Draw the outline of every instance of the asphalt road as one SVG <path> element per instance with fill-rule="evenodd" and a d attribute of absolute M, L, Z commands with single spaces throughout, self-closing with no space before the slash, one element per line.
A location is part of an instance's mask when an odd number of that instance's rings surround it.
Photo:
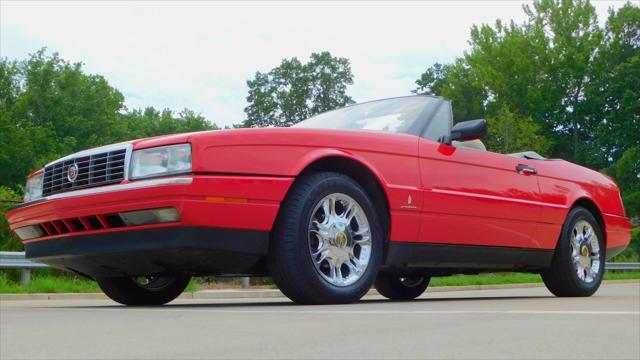
<path fill-rule="evenodd" d="M 157 308 L 126 308 L 107 301 L 4 301 L 0 303 L 0 359 L 27 358 L 288 358 L 530 358 L 594 359 L 613 358 L 640 359 L 640 283 L 605 284 L 592 298 L 555 298 L 544 288 L 427 293 L 419 300 L 403 303 L 386 301 L 379 297 L 368 297 L 356 304 L 333 306 L 297 306 L 283 299 L 247 300 L 182 300 Z"/>

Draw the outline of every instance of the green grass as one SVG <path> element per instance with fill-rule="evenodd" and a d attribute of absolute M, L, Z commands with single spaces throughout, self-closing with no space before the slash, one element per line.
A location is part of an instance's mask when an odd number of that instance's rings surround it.
<path fill-rule="evenodd" d="M 12 279 L 3 271 L 0 275 L 0 293 L 82 293 L 101 292 L 96 282 L 78 277 L 74 276 L 33 275 L 30 284 L 26 286 L 22 286 L 17 282 Z"/>
<path fill-rule="evenodd" d="M 199 290 L 199 289 L 194 278 L 192 278 L 187 286 L 185 290 L 185 292 L 194 292 Z"/>
<path fill-rule="evenodd" d="M 56 276 L 47 274 L 43 275 L 34 275 L 29 285 L 24 287 L 11 278 L 5 272 L 0 272 L 0 293 L 90 293 L 101 292 L 96 282 L 75 276 L 66 275 L 62 276 Z M 535 274 L 513 273 L 497 273 L 495 274 L 467 275 L 457 275 L 445 277 L 434 277 L 429 285 L 435 287 L 446 286 L 483 285 L 506 284 L 529 283 L 538 283 L 542 281 L 539 275 Z M 640 279 L 640 271 L 629 271 L 625 272 L 609 272 L 605 273 L 605 280 Z M 195 280 L 192 280 L 187 287 L 186 291 L 191 292 L 198 291 L 199 288 Z"/>
<path fill-rule="evenodd" d="M 621 280 L 640 279 L 640 271 L 633 271 L 621 272 L 618 271 L 614 272 L 609 272 L 605 273 L 604 279 L 607 280 Z"/>
<path fill-rule="evenodd" d="M 101 291 L 96 282 L 91 280 L 71 275 L 58 276 L 47 274 L 33 274 L 31 281 L 27 286 L 22 286 L 6 272 L 2 271 L 0 274 L 0 293 L 96 293 Z M 193 278 L 184 291 L 191 292 L 199 290 Z"/>
<path fill-rule="evenodd" d="M 444 277 L 435 277 L 431 279 L 429 286 L 435 287 L 442 286 L 454 286 L 477 285 L 509 284 L 520 283 L 533 283 L 540 282 L 541 278 L 538 274 L 510 273 L 495 273 L 490 274 L 468 275 L 456 275 Z"/>
<path fill-rule="evenodd" d="M 504 284 L 531 283 L 535 283 L 542 282 L 541 276 L 537 274 L 519 273 L 494 273 L 490 274 L 470 275 L 456 275 L 445 277 L 433 277 L 429 285 L 434 287 L 443 286 L 485 285 Z M 628 271 L 626 272 L 606 272 L 604 279 L 609 280 L 634 279 L 640 279 L 640 271 Z"/>

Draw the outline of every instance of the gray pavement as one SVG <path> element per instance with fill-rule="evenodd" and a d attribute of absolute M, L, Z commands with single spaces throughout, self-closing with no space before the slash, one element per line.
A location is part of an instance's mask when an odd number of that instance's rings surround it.
<path fill-rule="evenodd" d="M 127 308 L 105 300 L 0 301 L 0 358 L 75 358 L 79 359 L 148 358 L 358 358 L 511 358 L 602 359 L 607 358 L 640 359 L 640 282 L 604 284 L 596 295 L 590 298 L 554 298 L 544 287 L 427 293 L 417 300 L 410 302 L 389 302 L 378 296 L 369 296 L 357 304 L 330 306 L 296 306 L 284 299 L 201 299 L 179 300 L 160 308 Z"/>

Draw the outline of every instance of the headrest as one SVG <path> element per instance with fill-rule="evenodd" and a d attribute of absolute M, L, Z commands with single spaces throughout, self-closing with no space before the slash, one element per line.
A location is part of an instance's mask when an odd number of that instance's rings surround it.
<path fill-rule="evenodd" d="M 477 150 L 482 151 L 487 151 L 485 146 L 481 140 L 477 139 L 476 140 L 462 141 L 453 141 L 451 145 L 457 148 L 461 148 Z"/>

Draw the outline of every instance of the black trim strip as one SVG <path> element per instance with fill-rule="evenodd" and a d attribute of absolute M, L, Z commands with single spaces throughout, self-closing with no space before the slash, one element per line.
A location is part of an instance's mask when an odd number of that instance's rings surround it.
<path fill-rule="evenodd" d="M 427 243 L 412 243 L 390 242 L 384 266 L 396 267 L 441 268 L 484 268 L 488 269 L 497 268 L 545 268 L 550 266 L 554 251 L 550 249 L 540 249 L 505 247 L 462 245 Z"/>
<path fill-rule="evenodd" d="M 268 253 L 269 231 L 244 230 L 201 227 L 170 227 L 139 230 L 128 230 L 88 235 L 75 235 L 58 238 L 31 242 L 25 244 L 26 258 L 33 259 L 56 257 L 95 255 L 110 253 L 121 253 L 139 251 L 168 250 L 186 248 L 193 248 L 207 250 L 219 250 L 264 256 Z"/>
<path fill-rule="evenodd" d="M 74 236 L 37 241 L 25 244 L 27 258 L 59 268 L 96 278 L 114 276 L 163 275 L 263 275 L 267 274 L 266 255 L 268 250 L 269 232 L 265 231 L 241 230 L 203 227 L 170 227 L 139 230 L 129 230 L 90 235 Z"/>

